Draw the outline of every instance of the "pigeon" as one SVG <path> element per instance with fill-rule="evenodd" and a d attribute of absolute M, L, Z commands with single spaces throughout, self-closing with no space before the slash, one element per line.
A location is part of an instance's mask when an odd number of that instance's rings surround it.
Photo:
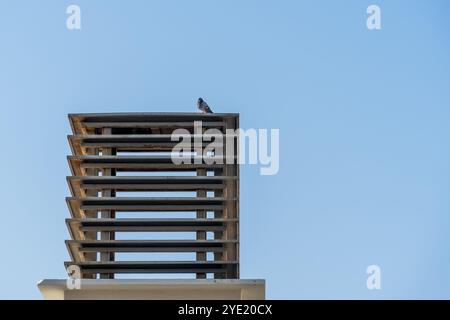
<path fill-rule="evenodd" d="M 213 113 L 209 106 L 208 105 L 202 98 L 199 98 L 197 102 L 197 107 L 204 113 Z"/>

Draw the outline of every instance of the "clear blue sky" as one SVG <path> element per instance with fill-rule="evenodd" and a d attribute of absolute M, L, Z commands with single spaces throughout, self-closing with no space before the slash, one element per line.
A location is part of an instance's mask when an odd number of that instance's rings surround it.
<path fill-rule="evenodd" d="M 64 242 L 69 237 L 64 221 L 69 215 L 64 198 L 70 194 L 64 177 L 70 174 L 66 159 L 70 151 L 65 136 L 70 133 L 67 112 L 195 111 L 195 100 L 202 95 L 216 112 L 240 112 L 243 128 L 279 128 L 281 137 L 280 170 L 277 176 L 260 176 L 256 166 L 242 166 L 241 174 L 241 278 L 266 278 L 268 298 L 450 298 L 450 41 L 450 5 L 448 1 L 372 0 L 248 1 L 86 1 L 7 1 L 0 2 L 0 101 L 1 167 L 0 298 L 41 298 L 36 283 L 42 278 L 65 278 L 63 263 L 68 257 Z M 77 3 L 82 9 L 82 30 L 73 32 L 66 29 L 66 6 Z M 369 31 L 366 27 L 366 7 L 377 3 L 382 9 L 382 31 Z M 366 266 L 378 264 L 382 270 L 382 291 L 369 291 L 366 287 Z"/>

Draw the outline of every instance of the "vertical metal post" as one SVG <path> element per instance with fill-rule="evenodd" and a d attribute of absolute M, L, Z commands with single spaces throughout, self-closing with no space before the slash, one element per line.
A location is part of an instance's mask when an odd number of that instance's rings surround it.
<path fill-rule="evenodd" d="M 102 262 L 113 261 L 115 257 L 113 252 L 101 252 L 100 255 L 100 259 Z M 108 231 L 102 231 L 100 234 L 100 239 L 108 241 L 114 240 L 114 232 Z M 114 210 L 102 210 L 101 213 L 101 218 L 104 219 L 114 218 L 115 214 Z M 115 197 L 115 191 L 111 189 L 102 189 L 102 197 Z M 111 148 L 102 148 L 102 156 L 109 156 L 115 154 L 115 150 Z M 102 169 L 102 176 L 112 176 L 116 174 L 112 169 Z M 114 279 L 114 273 L 107 273 L 105 274 L 100 274 L 100 279 Z M 112 129 L 110 128 L 102 128 L 102 135 L 112 135 Z"/>

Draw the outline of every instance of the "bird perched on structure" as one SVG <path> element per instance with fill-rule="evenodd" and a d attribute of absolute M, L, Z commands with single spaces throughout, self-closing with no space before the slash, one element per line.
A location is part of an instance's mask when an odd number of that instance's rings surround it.
<path fill-rule="evenodd" d="M 202 98 L 199 98 L 197 102 L 197 107 L 204 113 L 213 113 L 209 106 L 208 105 Z"/>

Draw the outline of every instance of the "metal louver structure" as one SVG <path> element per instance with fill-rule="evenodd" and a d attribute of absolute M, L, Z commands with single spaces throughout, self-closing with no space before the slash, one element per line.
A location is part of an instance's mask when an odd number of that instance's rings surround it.
<path fill-rule="evenodd" d="M 170 154 L 179 141 L 172 141 L 172 134 L 175 129 L 183 129 L 191 135 L 203 135 L 206 129 L 215 129 L 224 134 L 229 130 L 235 131 L 239 126 L 239 114 L 163 113 L 113 113 L 109 114 L 70 114 L 69 118 L 73 134 L 68 137 L 72 153 L 68 160 L 72 175 L 67 178 L 71 194 L 66 200 L 71 216 L 66 222 L 72 239 L 65 241 L 72 261 L 65 262 L 66 267 L 74 265 L 79 267 L 82 278 L 114 278 L 115 274 L 124 273 L 193 274 L 196 278 L 239 279 L 239 169 L 237 161 L 209 164 L 204 161 L 197 161 L 209 142 L 204 140 L 192 147 L 190 157 L 195 160 L 190 163 L 175 164 Z M 173 258 L 178 254 L 189 255 L 190 259 L 164 260 L 157 258 L 167 252 Z M 238 138 L 236 134 L 230 147 L 237 158 Z M 156 253 L 156 259 L 139 259 L 149 253 Z M 196 121 L 201 121 L 202 132 L 198 132 Z M 225 138 L 222 142 L 225 150 L 230 141 Z M 154 235 L 167 235 L 167 239 L 156 236 L 156 241 Z"/>

